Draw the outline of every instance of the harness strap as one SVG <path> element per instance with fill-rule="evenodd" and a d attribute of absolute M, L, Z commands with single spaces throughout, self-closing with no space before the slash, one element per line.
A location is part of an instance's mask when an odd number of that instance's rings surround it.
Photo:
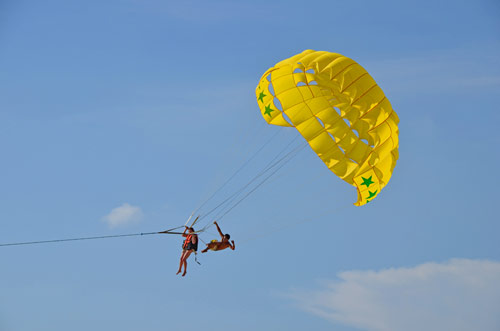
<path fill-rule="evenodd" d="M 200 266 L 201 264 L 202 263 L 198 262 L 197 258 L 197 254 L 195 251 L 195 262 L 199 264 Z"/>

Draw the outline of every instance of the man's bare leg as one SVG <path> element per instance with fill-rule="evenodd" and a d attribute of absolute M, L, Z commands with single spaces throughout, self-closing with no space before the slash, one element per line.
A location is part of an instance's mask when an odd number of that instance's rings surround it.
<path fill-rule="evenodd" d="M 211 249 L 213 250 L 214 249 L 218 246 L 218 242 L 213 242 L 206 244 L 207 246 L 203 251 L 202 249 L 202 253 L 204 253 Z"/>

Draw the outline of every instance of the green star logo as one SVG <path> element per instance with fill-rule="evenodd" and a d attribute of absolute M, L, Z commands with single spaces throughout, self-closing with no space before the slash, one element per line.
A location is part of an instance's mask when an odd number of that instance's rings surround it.
<path fill-rule="evenodd" d="M 372 176 L 368 177 L 370 178 L 366 178 L 362 177 L 363 183 L 360 185 L 366 185 L 367 189 L 371 184 L 375 183 L 372 180 Z"/>
<path fill-rule="evenodd" d="M 260 92 L 258 99 L 260 102 L 263 102 L 263 98 L 268 95 L 264 94 L 264 92 Z"/>
<path fill-rule="evenodd" d="M 270 107 L 272 106 L 265 106 L 265 110 L 264 114 L 267 115 L 271 116 L 271 114 L 270 113 L 275 110 Z"/>
<path fill-rule="evenodd" d="M 375 192 L 368 191 L 369 195 L 370 196 L 366 198 L 368 199 L 372 199 L 371 198 L 375 197 L 376 193 L 377 195 L 378 190 L 373 191 Z"/>

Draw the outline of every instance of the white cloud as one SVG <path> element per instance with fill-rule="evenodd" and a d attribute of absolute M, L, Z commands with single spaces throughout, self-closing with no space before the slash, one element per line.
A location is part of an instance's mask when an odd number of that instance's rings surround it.
<path fill-rule="evenodd" d="M 120 206 L 116 208 L 112 209 L 112 211 L 107 215 L 102 218 L 110 227 L 116 227 L 133 223 L 136 223 L 142 220 L 143 216 L 142 211 L 140 207 L 133 206 L 127 203 L 125 203 Z"/>
<path fill-rule="evenodd" d="M 296 292 L 292 297 L 298 304 L 300 308 L 334 322 L 352 326 L 365 330 L 388 331 L 401 330 L 410 331 L 455 330 L 453 331 L 469 330 L 496 331 L 500 330 L 500 263 L 495 261 L 460 259 L 453 259 L 445 263 L 426 263 L 410 268 L 395 268 L 378 271 L 350 271 L 338 273 L 338 280 L 326 282 L 321 290 Z"/>

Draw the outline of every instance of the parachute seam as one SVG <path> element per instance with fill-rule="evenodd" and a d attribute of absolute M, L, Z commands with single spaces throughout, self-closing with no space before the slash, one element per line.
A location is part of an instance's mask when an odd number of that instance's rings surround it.
<path fill-rule="evenodd" d="M 392 138 L 392 129 L 390 124 L 388 122 L 387 124 L 389 127 L 389 131 L 391 131 L 391 135 L 388 137 L 390 138 L 392 143 L 392 146 L 391 153 L 393 148 L 394 150 L 394 140 Z M 391 118 L 392 111 L 390 115 L 389 113 L 389 117 L 387 117 L 386 122 L 388 118 L 389 119 L 390 116 Z"/>
<path fill-rule="evenodd" d="M 345 151 L 344 154 L 346 157 L 351 153 L 354 148 L 356 144 L 357 143 L 352 143 L 354 144 L 349 144 L 350 149 Z M 347 135 L 345 135 L 343 139 L 340 139 L 338 144 L 343 140 L 345 140 Z M 349 157 L 349 159 L 353 161 L 359 165 L 360 164 Z M 356 140 L 356 142 L 358 142 L 360 141 L 358 137 Z"/>
<path fill-rule="evenodd" d="M 285 92 L 295 89 L 299 88 L 296 85 L 292 87 L 281 91 L 280 92 L 279 94 L 275 92 L 276 95 L 274 97 L 279 99 L 279 95 L 283 94 Z M 309 84 L 306 84 L 306 85 L 313 96 L 314 96 L 314 93 L 313 93 Z M 325 97 L 324 94 L 323 96 L 315 97 L 314 97 L 311 99 Z M 301 96 L 304 103 L 306 101 L 302 95 L 301 93 Z M 295 103 L 292 107 L 296 105 L 300 103 L 298 103 L 296 104 Z M 280 102 L 281 104 L 281 101 Z"/>
<path fill-rule="evenodd" d="M 392 136 L 391 136 L 382 142 L 378 144 L 378 146 L 373 148 L 366 157 L 366 159 L 369 165 L 372 169 L 376 167 L 376 165 L 374 165 L 370 162 L 369 157 L 376 151 L 375 149 L 384 144 L 384 143 L 390 139 L 392 140 Z M 392 153 L 392 150 L 394 150 L 394 141 L 393 141 L 391 153 Z M 377 179 L 378 179 L 380 183 L 381 181 L 380 179 L 377 175 Z M 392 131 L 391 132 L 392 134 Z"/>
<path fill-rule="evenodd" d="M 369 159 L 369 156 L 376 150 L 374 149 L 367 155 L 368 163 L 373 170 L 376 166 L 377 165 L 372 165 L 372 164 Z M 378 145 L 382 145 L 390 139 L 392 139 L 393 138 L 389 137 L 380 144 Z M 379 176 L 374 172 L 380 184 L 382 182 Z M 382 159 L 383 158 L 379 159 L 382 160 Z M 392 149 L 391 152 L 392 154 Z M 390 155 L 386 156 L 387 157 Z M 393 146 L 394 148 L 394 145 Z"/>
<path fill-rule="evenodd" d="M 372 91 L 370 90 L 377 86 L 377 84 L 375 84 L 372 86 L 360 96 L 357 99 L 351 103 L 351 106 L 355 104 L 357 102 L 370 91 Z"/>
<path fill-rule="evenodd" d="M 350 84 L 341 90 L 340 93 L 342 93 L 350 87 L 360 79 L 364 76 L 368 75 L 368 73 L 364 73 L 361 75 L 350 83 Z"/>
<path fill-rule="evenodd" d="M 287 89 L 284 90 L 279 93 L 279 95 L 283 94 L 283 93 L 291 90 L 296 89 L 299 87 L 295 86 L 294 87 Z M 276 96 L 274 96 L 276 99 L 277 97 L 281 104 L 281 101 L 279 99 L 278 95 L 275 90 Z M 305 102 L 305 100 L 303 96 L 302 95 L 301 93 L 302 101 Z M 300 102 L 298 103 L 297 103 L 291 106 L 292 107 L 297 105 L 301 103 Z M 283 109 L 283 104 L 282 107 Z M 290 108 L 289 106 L 288 108 Z M 312 91 L 311 92 L 312 94 Z M 261 111 L 262 113 L 262 110 Z M 283 111 L 284 113 L 284 110 Z"/>
<path fill-rule="evenodd" d="M 380 189 L 381 189 L 386 186 L 392 176 L 392 173 L 389 173 L 388 180 L 385 182 L 383 182 L 379 177 L 379 183 Z M 392 156 L 392 154 L 390 154 L 388 155 L 382 159 L 380 160 L 382 161 Z M 377 177 L 378 179 L 378 176 Z"/>
<path fill-rule="evenodd" d="M 335 78 L 346 70 L 353 65 L 357 64 L 355 63 L 357 62 L 354 62 L 350 64 L 344 68 L 338 73 L 333 76 L 330 80 L 334 80 Z"/>
<path fill-rule="evenodd" d="M 361 116 L 358 118 L 361 119 L 370 112 L 379 106 L 386 98 L 385 95 L 377 104 L 367 111 Z"/>
<path fill-rule="evenodd" d="M 374 167 L 373 165 L 372 170 L 374 174 L 377 178 L 379 186 L 380 186 L 381 180 L 379 176 L 377 174 L 375 170 L 375 165 Z"/>
<path fill-rule="evenodd" d="M 386 119 L 385 118 L 382 122 L 368 130 L 367 132 L 369 132 L 377 128 L 386 122 L 387 120 L 391 115 L 394 110 L 392 108 L 391 111 Z M 392 134 L 392 131 L 391 132 Z"/>
<path fill-rule="evenodd" d="M 301 96 L 303 101 L 304 107 L 306 107 L 309 111 L 311 115 L 312 118 L 316 118 L 316 116 L 311 109 L 302 95 L 301 93 Z M 297 126 L 307 121 L 307 119 L 305 120 L 300 122 L 295 125 L 294 124 L 294 128 L 297 128 Z M 323 96 L 320 97 L 313 97 L 313 98 L 309 100 L 312 100 L 318 98 L 322 98 Z M 285 113 L 289 118 L 291 117 L 289 115 Z M 306 126 L 313 124 L 311 123 Z M 311 92 L 312 94 L 312 91 Z"/>
<path fill-rule="evenodd" d="M 333 67 L 337 65 L 339 60 L 346 59 L 351 61 L 351 65 L 352 64 L 356 62 L 352 60 L 339 54 L 337 55 L 340 55 L 333 58 L 332 58 L 331 62 L 324 66 L 323 71 L 329 70 L 330 77 L 331 75 Z M 319 64 L 318 65 L 319 67 Z"/>
<path fill-rule="evenodd" d="M 350 148 L 352 149 L 349 149 L 349 152 L 346 151 L 341 154 L 343 154 L 343 158 L 346 159 L 350 160 L 357 164 L 356 168 L 358 169 L 352 171 L 351 173 L 356 171 L 360 169 L 360 164 L 347 156 L 347 154 L 351 152 L 354 147 Z M 326 154 L 335 149 L 340 149 L 339 147 L 339 143 L 338 143 L 329 136 L 329 137 L 333 142 L 334 146 L 326 150 L 325 154 Z M 312 140 L 319 136 L 319 134 L 318 134 L 309 140 Z M 329 133 L 328 130 L 324 129 L 324 133 L 325 132 Z M 332 170 L 334 173 L 340 177 L 337 173 Z M 329 166 L 325 164 L 327 167 L 327 168 L 331 169 L 330 168 Z M 345 139 L 345 136 L 343 139 L 339 139 L 341 140 Z M 351 144 L 354 146 L 356 144 Z M 343 151 L 343 149 L 340 150 Z M 340 158 L 339 161 L 341 161 Z"/>
<path fill-rule="evenodd" d="M 394 149 L 394 141 L 392 137 L 393 136 L 393 132 L 392 128 L 390 124 L 388 124 L 390 130 L 390 134 L 389 138 L 390 138 L 392 142 L 392 147 L 391 152 L 392 154 L 392 150 Z M 386 120 L 386 122 L 388 118 L 389 119 L 392 113 L 392 111 L 389 115 L 389 116 Z"/>

